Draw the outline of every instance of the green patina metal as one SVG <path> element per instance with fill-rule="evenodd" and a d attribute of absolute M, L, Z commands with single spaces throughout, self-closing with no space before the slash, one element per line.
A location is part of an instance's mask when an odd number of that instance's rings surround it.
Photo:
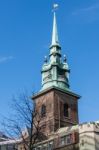
<path fill-rule="evenodd" d="M 40 90 L 44 90 L 48 88 L 53 86 L 58 87 L 61 89 L 68 90 L 69 90 L 69 75 L 70 71 L 69 67 L 67 63 L 66 56 L 64 56 L 64 60 L 62 62 L 61 55 L 61 47 L 59 43 L 58 37 L 57 24 L 56 19 L 56 15 L 54 11 L 53 27 L 52 36 L 52 40 L 50 48 L 49 60 L 48 61 L 46 57 L 45 60 L 45 62 L 42 68 L 41 74 L 42 72 L 42 89 Z"/>

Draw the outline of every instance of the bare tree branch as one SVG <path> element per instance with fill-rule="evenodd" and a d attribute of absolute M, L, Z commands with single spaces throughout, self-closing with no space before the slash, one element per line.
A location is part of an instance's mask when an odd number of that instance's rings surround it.
<path fill-rule="evenodd" d="M 10 117 L 12 118 L 5 118 L 6 121 L 4 122 L 3 123 L 4 128 L 7 129 L 4 131 L 7 131 L 8 135 L 10 135 L 11 138 L 16 139 L 14 138 L 19 138 L 21 142 L 20 144 L 22 144 L 25 150 L 33 150 L 34 144 L 43 137 L 43 133 L 41 133 L 41 128 L 42 128 L 40 124 L 41 118 L 41 117 L 40 113 L 36 110 L 35 109 L 35 104 L 26 93 L 25 93 L 18 95 L 18 98 L 14 97 L 13 98 L 14 103 L 13 107 L 15 114 Z M 26 129 L 26 131 L 24 130 L 22 129 Z M 27 134 L 26 132 L 27 130 Z"/>

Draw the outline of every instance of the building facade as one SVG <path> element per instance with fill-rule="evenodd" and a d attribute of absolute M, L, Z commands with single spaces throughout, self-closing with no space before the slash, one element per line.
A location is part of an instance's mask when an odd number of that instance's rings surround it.
<path fill-rule="evenodd" d="M 56 132 L 49 137 L 49 139 L 44 141 L 37 144 L 36 145 L 34 150 L 99 150 L 99 122 L 95 121 L 97 122 L 92 122 L 80 124 L 66 127 L 61 128 Z"/>

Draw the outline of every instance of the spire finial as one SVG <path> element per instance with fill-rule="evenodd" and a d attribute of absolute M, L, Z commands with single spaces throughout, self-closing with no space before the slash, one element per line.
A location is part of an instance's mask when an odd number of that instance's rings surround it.
<path fill-rule="evenodd" d="M 53 11 L 55 12 L 59 6 L 58 4 L 54 3 L 53 6 Z"/>
<path fill-rule="evenodd" d="M 59 5 L 58 4 L 54 4 L 53 7 L 54 16 L 53 23 L 53 28 L 52 37 L 52 41 L 51 45 L 53 46 L 54 45 L 59 45 L 58 35 L 57 26 L 56 16 L 56 12 L 55 12 Z"/>

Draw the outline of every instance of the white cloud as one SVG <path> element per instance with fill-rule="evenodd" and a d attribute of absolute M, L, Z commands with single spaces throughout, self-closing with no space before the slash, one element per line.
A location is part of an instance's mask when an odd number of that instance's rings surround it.
<path fill-rule="evenodd" d="M 79 17 L 80 21 L 82 20 L 83 21 L 88 22 L 92 22 L 98 20 L 99 20 L 99 3 L 96 3 L 94 4 L 84 8 L 79 9 L 73 12 L 72 11 L 72 16 Z"/>
<path fill-rule="evenodd" d="M 0 63 L 4 63 L 10 60 L 14 59 L 14 57 L 12 56 L 0 56 Z"/>
<path fill-rule="evenodd" d="M 90 13 L 94 13 L 98 11 L 99 11 L 99 3 L 96 4 L 88 6 L 90 7 L 82 8 L 73 12 L 72 11 L 72 15 L 78 15 Z"/>

